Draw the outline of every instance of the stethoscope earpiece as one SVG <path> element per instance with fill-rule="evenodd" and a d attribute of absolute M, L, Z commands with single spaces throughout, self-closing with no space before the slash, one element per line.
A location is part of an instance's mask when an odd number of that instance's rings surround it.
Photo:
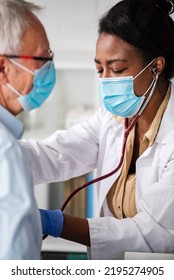
<path fill-rule="evenodd" d="M 158 72 L 156 67 L 153 67 L 152 71 L 156 76 Z"/>

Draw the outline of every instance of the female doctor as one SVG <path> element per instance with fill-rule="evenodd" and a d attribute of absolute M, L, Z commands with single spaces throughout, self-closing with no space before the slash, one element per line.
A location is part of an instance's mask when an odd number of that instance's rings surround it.
<path fill-rule="evenodd" d="M 103 105 L 91 119 L 64 132 L 58 131 L 47 139 L 43 141 L 24 141 L 22 144 L 31 161 L 31 166 L 35 183 L 61 181 L 87 173 L 97 168 L 97 177 L 111 172 L 118 164 L 121 157 L 125 123 L 127 128 L 134 120 L 134 125 L 128 136 L 123 163 L 118 171 L 97 184 L 98 197 L 99 217 L 88 219 L 75 217 L 64 214 L 59 210 L 52 211 L 40 210 L 42 221 L 43 234 L 60 237 L 81 243 L 88 247 L 89 259 L 117 259 L 125 251 L 157 252 L 170 253 L 174 252 L 174 96 L 174 87 L 170 80 L 174 73 L 174 23 L 169 15 L 174 9 L 174 1 L 156 0 L 123 0 L 110 9 L 101 19 L 99 23 L 99 36 L 97 41 L 95 62 L 99 77 L 99 85 Z"/>

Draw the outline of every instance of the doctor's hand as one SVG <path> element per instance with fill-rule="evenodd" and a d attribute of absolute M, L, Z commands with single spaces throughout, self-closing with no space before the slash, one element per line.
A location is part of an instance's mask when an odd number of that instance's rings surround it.
<path fill-rule="evenodd" d="M 63 228 L 64 216 L 62 211 L 60 210 L 47 210 L 39 209 L 41 217 L 42 229 L 42 234 L 45 235 L 49 235 L 55 237 L 59 237 L 61 233 Z"/>

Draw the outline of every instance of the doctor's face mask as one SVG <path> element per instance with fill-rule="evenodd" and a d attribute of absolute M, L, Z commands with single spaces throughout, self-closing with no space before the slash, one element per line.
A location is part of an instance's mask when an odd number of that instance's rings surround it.
<path fill-rule="evenodd" d="M 33 87 L 31 91 L 27 94 L 23 95 L 14 88 L 11 84 L 7 83 L 7 86 L 15 93 L 20 97 L 18 99 L 24 111 L 30 111 L 41 106 L 41 105 L 49 96 L 55 84 L 56 80 L 56 73 L 54 63 L 51 61 L 46 62 L 42 67 L 33 71 L 30 70 L 13 59 L 10 59 L 10 61 L 22 69 L 34 76 L 33 83 Z"/>
<path fill-rule="evenodd" d="M 101 97 L 104 105 L 106 109 L 112 113 L 114 115 L 115 115 L 128 118 L 133 117 L 139 110 L 140 109 L 149 90 L 152 88 L 152 92 L 150 93 L 151 97 L 153 93 L 155 88 L 153 85 L 156 84 L 157 77 L 153 80 L 151 84 L 144 94 L 140 97 L 136 96 L 134 92 L 134 85 L 133 81 L 142 73 L 153 63 L 155 59 L 152 60 L 143 70 L 134 77 L 132 76 L 121 77 L 111 78 L 99 78 L 99 88 Z"/>

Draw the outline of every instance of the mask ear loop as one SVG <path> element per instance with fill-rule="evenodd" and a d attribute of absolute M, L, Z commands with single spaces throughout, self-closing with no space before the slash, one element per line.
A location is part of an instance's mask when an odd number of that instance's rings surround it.
<path fill-rule="evenodd" d="M 155 58 L 147 65 L 146 66 L 146 67 L 139 72 L 134 78 L 133 76 L 133 81 L 135 79 L 145 71 L 155 60 L 157 58 Z"/>
<path fill-rule="evenodd" d="M 34 75 L 34 72 L 29 69 L 16 61 L 17 60 L 11 59 L 8 60 L 10 61 L 17 66 L 27 72 L 32 75 Z"/>
<path fill-rule="evenodd" d="M 6 86 L 16 94 L 20 97 L 23 95 L 21 94 L 9 83 L 7 83 Z"/>

